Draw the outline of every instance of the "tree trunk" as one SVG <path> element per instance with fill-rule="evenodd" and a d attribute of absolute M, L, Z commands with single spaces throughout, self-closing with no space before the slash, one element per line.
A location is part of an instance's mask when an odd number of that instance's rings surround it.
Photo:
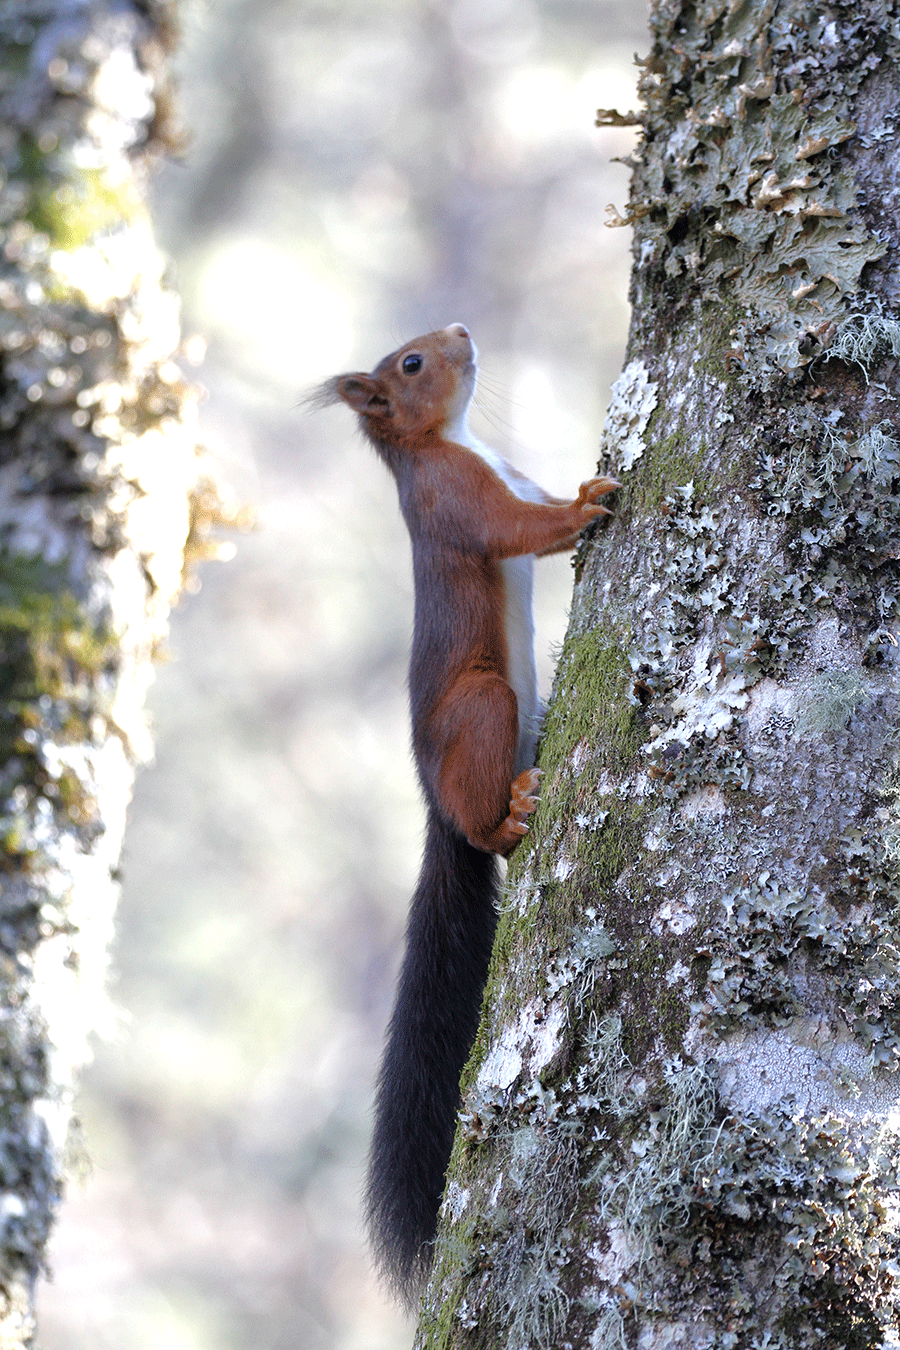
<path fill-rule="evenodd" d="M 33 1293 L 61 1186 L 76 1070 L 87 1057 L 87 1037 L 110 1020 L 102 985 L 117 889 L 116 872 L 135 764 L 149 753 L 141 706 L 153 652 L 165 635 L 169 606 L 180 588 L 186 548 L 195 543 L 212 499 L 201 475 L 193 424 L 195 397 L 173 362 L 178 342 L 177 301 L 165 288 L 143 201 L 149 158 L 160 149 L 167 92 L 162 67 L 167 36 L 166 5 L 75 0 L 23 0 L 4 4 L 0 18 L 0 153 L 4 175 L 0 235 L 0 1003 L 0 1348 L 30 1345 L 34 1330 Z"/>
<path fill-rule="evenodd" d="M 543 798 L 531 838 L 513 858 L 480 1035 L 464 1080 L 463 1104 L 418 1346 L 505 1347 L 865 1348 L 898 1344 L 900 964 L 895 921 L 900 894 L 900 691 L 896 611 L 900 580 L 900 428 L 893 387 L 900 349 L 897 305 L 900 203 L 894 170 L 900 28 L 896 3 L 814 5 L 806 0 L 656 1 L 629 215 L 635 231 L 632 335 L 604 432 L 605 465 L 624 481 L 615 521 L 580 548 L 574 606 L 542 744 Z"/>

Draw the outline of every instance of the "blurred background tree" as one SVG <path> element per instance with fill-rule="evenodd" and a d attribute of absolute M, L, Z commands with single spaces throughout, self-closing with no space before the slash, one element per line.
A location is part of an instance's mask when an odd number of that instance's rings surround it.
<path fill-rule="evenodd" d="M 137 763 L 148 756 L 148 740 L 142 705 L 155 652 L 165 637 L 170 606 L 181 588 L 187 554 L 196 558 L 216 499 L 196 445 L 196 394 L 179 369 L 178 307 L 150 228 L 145 197 L 148 168 L 167 137 L 166 7 L 23 0 L 0 7 L 0 716 L 0 1346 L 8 1350 L 32 1343 L 34 1290 L 68 1152 L 74 1076 L 87 1057 L 89 1036 L 110 1022 L 104 987 L 126 813 Z"/>
<path fill-rule="evenodd" d="M 620 368 L 627 324 L 628 232 L 603 229 L 605 204 L 625 201 L 628 175 L 609 159 L 630 152 L 633 132 L 593 128 L 596 107 L 634 106 L 633 52 L 646 48 L 643 10 L 621 1 L 530 4 L 530 0 L 380 0 L 374 4 L 199 1 L 181 8 L 180 104 L 189 144 L 155 183 L 156 230 L 175 263 L 186 328 L 208 336 L 202 433 L 241 498 L 255 504 L 259 525 L 227 567 L 205 569 L 202 595 L 182 606 L 152 695 L 157 764 L 140 778 L 127 838 L 113 997 L 123 1017 L 121 1038 L 99 1046 L 80 1102 L 92 1174 L 70 1188 L 50 1254 L 54 1278 L 42 1291 L 40 1340 L 45 1350 L 263 1350 L 409 1346 L 413 1331 L 374 1285 L 360 1228 L 359 1197 L 374 1073 L 420 848 L 421 817 L 409 754 L 404 678 L 412 599 L 408 552 L 392 482 L 336 412 L 308 421 L 295 408 L 305 388 L 343 368 L 367 368 L 405 338 L 457 319 L 469 324 L 483 354 L 478 432 L 551 490 L 565 489 L 595 468 L 604 399 Z M 540 567 L 539 648 L 546 691 L 572 585 L 568 559 Z"/>

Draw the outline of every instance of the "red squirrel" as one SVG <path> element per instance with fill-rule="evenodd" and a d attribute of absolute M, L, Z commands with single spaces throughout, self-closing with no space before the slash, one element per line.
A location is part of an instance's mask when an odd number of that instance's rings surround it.
<path fill-rule="evenodd" d="M 583 527 L 608 510 L 596 500 L 620 485 L 606 476 L 583 482 L 574 501 L 552 497 L 471 435 L 466 417 L 476 380 L 476 349 L 464 324 L 456 323 L 407 343 L 368 372 L 338 375 L 311 396 L 317 406 L 343 401 L 358 414 L 361 429 L 394 475 L 412 546 L 415 608 L 409 679 L 413 749 L 428 812 L 424 859 L 410 911 L 404 957 L 378 1081 L 366 1196 L 367 1221 L 379 1270 L 402 1300 L 412 1304 L 426 1278 L 458 1109 L 460 1074 L 474 1041 L 494 934 L 499 890 L 496 855 L 508 856 L 528 830 L 527 820 L 536 807 L 539 771 L 533 765 L 541 712 L 536 685 L 531 594 L 533 556 L 573 548 Z"/>

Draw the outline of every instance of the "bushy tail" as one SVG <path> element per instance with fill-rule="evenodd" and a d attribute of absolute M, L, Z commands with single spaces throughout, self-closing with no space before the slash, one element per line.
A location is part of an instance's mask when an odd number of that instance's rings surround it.
<path fill-rule="evenodd" d="M 375 1121 L 366 1195 L 367 1221 L 377 1264 L 396 1294 L 409 1304 L 415 1300 L 426 1277 L 459 1103 L 459 1078 L 475 1036 L 496 923 L 497 865 L 495 856 L 475 849 L 431 810 L 429 816 L 422 870 L 411 904 L 404 956 L 376 1092 Z"/>

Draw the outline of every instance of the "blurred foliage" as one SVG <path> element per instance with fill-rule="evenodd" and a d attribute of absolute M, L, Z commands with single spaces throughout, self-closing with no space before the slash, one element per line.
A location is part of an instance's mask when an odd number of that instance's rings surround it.
<path fill-rule="evenodd" d="M 254 505 L 259 524 L 226 567 L 206 567 L 202 594 L 182 608 L 172 629 L 175 661 L 160 670 L 153 697 L 158 763 L 140 779 L 127 842 L 115 997 L 128 1022 L 120 1043 L 101 1047 L 83 1094 L 82 1115 L 94 1173 L 83 1190 L 73 1184 L 58 1232 L 42 1317 L 43 1350 L 320 1350 L 393 1350 L 411 1343 L 411 1330 L 373 1284 L 357 1213 L 371 1087 L 420 846 L 420 815 L 408 752 L 404 673 L 412 599 L 407 550 L 392 485 L 338 410 L 307 421 L 293 407 L 305 388 L 339 369 L 370 366 L 407 336 L 459 319 L 470 325 L 482 352 L 480 433 L 551 490 L 577 484 L 596 464 L 602 403 L 621 363 L 627 320 L 628 232 L 602 228 L 606 202 L 626 200 L 626 172 L 607 161 L 630 150 L 632 131 L 593 129 L 596 107 L 634 106 L 632 52 L 644 48 L 643 15 L 622 0 L 317 3 L 312 0 L 208 0 L 182 9 L 181 116 L 190 133 L 182 159 L 162 172 L 156 188 L 158 230 L 176 265 L 187 325 L 209 336 L 203 434 L 240 496 Z M 549 684 L 548 632 L 561 637 L 572 575 L 566 559 L 545 563 L 538 652 Z"/>

